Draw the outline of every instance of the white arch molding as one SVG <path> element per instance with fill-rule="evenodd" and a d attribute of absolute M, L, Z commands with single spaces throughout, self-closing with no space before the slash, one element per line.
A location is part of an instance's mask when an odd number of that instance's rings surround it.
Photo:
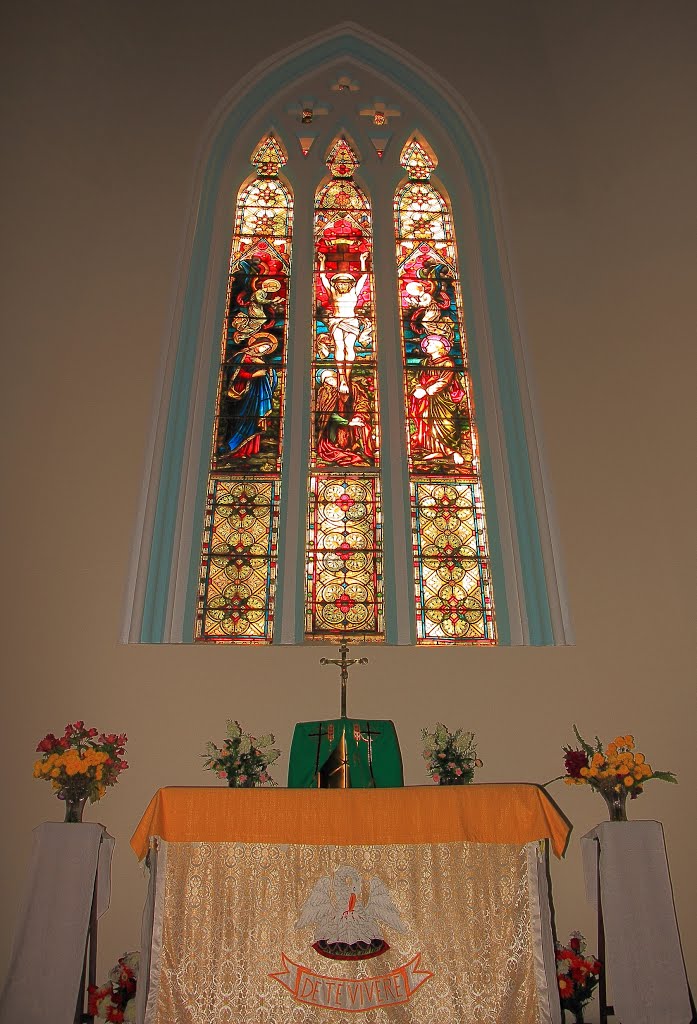
<path fill-rule="evenodd" d="M 357 179 L 370 193 L 374 217 L 376 304 L 382 381 L 400 381 L 398 319 L 392 209 L 394 190 L 405 174 L 397 159 L 404 143 L 416 130 L 439 156 L 435 179 L 443 184 L 452 201 L 479 427 L 499 637 L 502 644 L 567 644 L 573 642 L 524 350 L 505 245 L 504 223 L 494 166 L 481 130 L 462 98 L 441 76 L 393 44 L 352 23 L 343 23 L 261 63 L 230 91 L 211 118 L 201 144 L 179 269 L 178 285 L 164 342 L 125 603 L 122 642 L 193 642 L 193 613 L 229 253 L 236 195 L 251 171 L 249 157 L 262 136 L 273 129 L 291 156 L 283 171 L 294 192 L 295 213 L 288 349 L 289 353 L 280 562 L 276 643 L 301 643 L 303 546 L 306 487 L 300 467 L 306 465 L 309 400 L 313 195 L 326 170 L 322 159 L 331 140 L 343 131 L 355 141 L 362 160 Z M 401 509 L 404 480 L 401 386 L 381 393 L 387 409 L 383 412 L 385 521 L 391 523 L 385 556 L 396 598 L 388 619 L 388 643 L 413 643 L 408 556 L 411 542 L 407 515 Z M 371 120 L 357 114 L 379 96 L 400 115 L 388 118 L 389 140 L 382 160 L 370 140 Z M 303 132 L 297 109 L 305 96 L 329 111 L 309 126 L 318 137 L 304 158 L 297 140 Z M 359 82 L 359 91 L 336 92 L 329 89 L 341 76 Z"/>

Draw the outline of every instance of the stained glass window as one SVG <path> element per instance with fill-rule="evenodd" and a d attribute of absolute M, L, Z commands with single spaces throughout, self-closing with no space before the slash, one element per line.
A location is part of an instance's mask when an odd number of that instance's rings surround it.
<path fill-rule="evenodd" d="M 416 137 L 405 145 L 400 161 L 409 179 L 396 190 L 395 210 L 414 595 L 417 643 L 496 643 L 496 635 L 483 494 L 456 247 L 447 195 L 430 180 L 438 160 Z M 382 537 L 380 396 L 374 300 L 372 215 L 369 197 L 353 178 L 360 163 L 355 148 L 344 136 L 336 138 L 327 157 L 328 177 L 317 189 L 314 206 L 313 328 L 309 386 L 311 395 L 306 532 L 304 638 L 330 641 L 345 636 L 366 641 L 385 640 Z M 273 640 L 286 382 L 287 317 L 293 209 L 290 189 L 278 175 L 287 158 L 277 138 L 268 134 L 251 157 L 257 172 L 238 193 L 228 280 L 198 594 L 196 640 L 269 643 Z"/>
<path fill-rule="evenodd" d="M 319 188 L 315 198 L 313 291 L 315 310 L 311 370 L 312 403 L 309 494 L 307 528 L 305 634 L 307 639 L 328 639 L 344 635 L 370 640 L 384 639 L 380 487 L 380 441 L 377 360 L 372 263 L 372 224 L 369 200 L 352 178 L 360 162 L 348 140 L 338 137 L 326 158 L 331 178 Z"/>
<path fill-rule="evenodd" d="M 436 160 L 415 137 L 405 146 L 400 159 L 409 180 L 398 188 L 395 198 L 395 218 L 411 516 L 417 642 L 422 644 L 465 643 L 491 644 L 496 642 L 493 600 L 475 418 L 456 248 L 449 206 L 445 194 L 429 180 Z"/>
<path fill-rule="evenodd" d="M 196 640 L 268 643 L 272 641 L 276 587 L 280 478 L 286 381 L 287 305 L 289 286 L 293 206 L 290 190 L 277 176 L 287 158 L 278 141 L 271 134 L 262 141 L 250 160 L 258 172 L 238 193 L 229 272 L 201 562 L 195 636 Z"/>

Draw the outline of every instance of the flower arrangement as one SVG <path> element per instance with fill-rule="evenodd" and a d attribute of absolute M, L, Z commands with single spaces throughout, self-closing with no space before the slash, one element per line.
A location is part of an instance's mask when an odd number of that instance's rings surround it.
<path fill-rule="evenodd" d="M 581 748 L 563 747 L 566 774 L 550 781 L 562 779 L 569 785 L 588 785 L 604 797 L 609 808 L 611 820 L 626 820 L 625 805 L 627 795 L 634 799 L 643 792 L 643 784 L 651 778 L 676 783 L 678 778 L 671 772 L 654 771 L 642 752 L 635 752 L 635 744 L 633 735 L 617 736 L 605 749 L 597 735 L 595 747 L 586 742 L 574 724 L 573 729 Z"/>
<path fill-rule="evenodd" d="M 115 785 L 121 772 L 128 768 L 128 764 L 123 758 L 127 736 L 123 734 L 110 734 L 100 733 L 94 728 L 86 729 L 82 720 L 66 726 L 63 737 L 58 738 L 50 732 L 41 740 L 36 749 L 43 756 L 34 763 L 33 777 L 50 781 L 59 798 L 73 804 L 88 798 L 92 804 L 104 796 L 107 787 Z"/>
<path fill-rule="evenodd" d="M 88 993 L 88 1014 L 119 1024 L 123 1022 L 135 1022 L 135 999 L 139 969 L 139 952 L 127 952 L 119 960 L 116 966 L 110 971 L 107 983 L 103 987 L 89 986 Z"/>
<path fill-rule="evenodd" d="M 616 790 L 623 786 L 633 799 L 641 794 L 644 782 L 652 778 L 677 783 L 677 778 L 672 772 L 654 771 L 642 752 L 634 752 L 635 744 L 633 735 L 618 736 L 604 749 L 598 737 L 594 748 L 584 740 L 574 724 L 574 732 L 582 748 L 576 749 L 567 746 L 563 747 L 566 773 L 564 780 L 566 784 L 587 784 L 596 789 L 612 788 Z"/>
<path fill-rule="evenodd" d="M 571 933 L 567 947 L 557 941 L 555 955 L 558 986 L 562 1008 L 574 1013 L 577 1021 L 583 1021 L 583 1007 L 592 997 L 593 992 L 598 984 L 602 966 L 596 958 L 583 956 L 586 949 L 586 940 L 580 932 L 576 931 Z"/>
<path fill-rule="evenodd" d="M 272 746 L 275 741 L 272 734 L 264 735 L 258 739 L 243 730 L 237 721 L 227 720 L 227 735 L 220 747 L 210 741 L 206 746 L 204 769 L 215 771 L 220 778 L 226 778 L 229 786 L 249 787 L 259 785 L 276 785 L 266 769 L 280 756 L 280 751 Z"/>
<path fill-rule="evenodd" d="M 473 733 L 459 729 L 452 733 L 441 723 L 436 723 L 434 730 L 430 733 L 426 728 L 422 729 L 422 740 L 424 744 L 423 756 L 427 763 L 427 772 L 436 783 L 443 784 L 464 784 L 472 781 L 475 769 L 482 766 L 482 762 L 477 756 Z"/>

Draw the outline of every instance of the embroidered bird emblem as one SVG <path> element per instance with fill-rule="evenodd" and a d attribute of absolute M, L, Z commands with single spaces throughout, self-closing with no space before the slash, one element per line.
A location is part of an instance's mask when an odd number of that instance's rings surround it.
<path fill-rule="evenodd" d="M 384 937 L 381 922 L 400 933 L 408 931 L 385 884 L 377 875 L 370 879 L 368 898 L 364 903 L 361 897 L 363 880 L 359 871 L 347 864 L 339 866 L 332 876 L 325 876 L 318 879 L 303 906 L 295 926 L 299 929 L 312 926 L 314 930 L 313 948 L 322 956 L 339 960 L 360 960 L 380 955 L 390 948 Z"/>

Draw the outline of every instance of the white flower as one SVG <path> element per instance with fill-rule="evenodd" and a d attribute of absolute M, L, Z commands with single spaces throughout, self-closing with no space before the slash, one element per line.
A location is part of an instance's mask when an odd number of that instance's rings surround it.
<path fill-rule="evenodd" d="M 140 951 L 132 951 L 124 954 L 122 961 L 131 971 L 132 969 L 135 979 L 137 980 L 139 972 L 140 958 Z"/>
<path fill-rule="evenodd" d="M 448 730 L 446 728 L 442 723 L 436 723 L 434 735 L 435 737 L 435 746 L 442 747 L 447 743 L 449 736 Z"/>
<path fill-rule="evenodd" d="M 464 755 L 471 755 L 474 751 L 474 734 L 470 732 L 463 733 L 462 730 L 458 730 L 453 745 L 456 750 Z"/>

